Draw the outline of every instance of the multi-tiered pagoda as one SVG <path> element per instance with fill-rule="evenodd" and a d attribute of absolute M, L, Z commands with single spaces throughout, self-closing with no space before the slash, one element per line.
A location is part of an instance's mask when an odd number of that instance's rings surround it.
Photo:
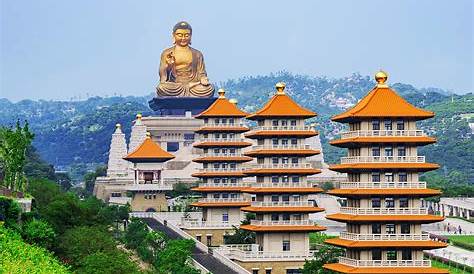
<path fill-rule="evenodd" d="M 207 109 L 195 117 L 205 122 L 196 132 L 199 136 L 199 141 L 193 146 L 202 151 L 202 155 L 192 161 L 202 163 L 203 169 L 192 175 L 200 179 L 199 187 L 193 188 L 193 190 L 202 193 L 203 198 L 191 205 L 202 208 L 203 218 L 196 221 L 186 220 L 182 223 L 186 230 L 207 245 L 216 246 L 223 244 L 225 235 L 232 231 L 232 226 L 239 226 L 242 219 L 240 208 L 250 204 L 241 191 L 246 186 L 243 181 L 244 174 L 242 168 L 242 164 L 253 159 L 243 155 L 242 148 L 252 145 L 242 139 L 242 133 L 249 130 L 243 120 L 248 113 L 242 111 L 233 103 L 226 99 L 225 91 L 221 89 L 217 100 Z"/>
<path fill-rule="evenodd" d="M 441 221 L 443 217 L 430 215 L 427 209 L 422 207 L 422 198 L 439 195 L 440 191 L 426 188 L 426 183 L 419 181 L 419 173 L 439 168 L 437 164 L 425 162 L 425 156 L 418 156 L 417 147 L 434 143 L 435 139 L 426 135 L 422 130 L 417 129 L 416 122 L 433 117 L 434 113 L 417 108 L 406 101 L 386 85 L 387 75 L 380 71 L 376 76 L 377 86 L 354 107 L 341 114 L 332 117 L 333 121 L 348 124 L 349 131 L 341 133 L 341 138 L 330 142 L 334 146 L 348 148 L 348 157 L 341 157 L 341 163 L 331 166 L 330 169 L 348 174 L 349 182 L 341 183 L 340 189 L 330 190 L 330 194 L 347 199 L 340 213 L 328 215 L 327 219 L 347 223 L 347 231 L 342 233 L 337 238 L 326 240 L 327 243 L 346 249 L 346 256 L 339 259 L 339 263 L 327 264 L 324 268 L 343 273 L 447 273 L 446 271 L 431 267 L 431 262 L 423 257 L 423 250 L 441 248 L 447 245 L 431 239 L 429 234 L 422 231 L 421 225 Z"/>
<path fill-rule="evenodd" d="M 243 266 L 254 273 L 299 273 L 306 259 L 311 259 L 309 248 L 309 233 L 325 230 L 325 228 L 314 224 L 309 218 L 309 214 L 324 211 L 312 201 L 308 200 L 308 195 L 323 192 L 320 188 L 313 187 L 307 180 L 307 175 L 319 174 L 320 170 L 314 168 L 306 161 L 307 157 L 319 154 L 318 150 L 311 149 L 306 143 L 306 138 L 318 135 L 313 127 L 305 126 L 305 119 L 315 117 L 316 113 L 301 107 L 290 98 L 284 91 L 285 87 L 283 83 L 276 84 L 277 92 L 264 107 L 246 118 L 257 122 L 257 126 L 250 132 L 245 134 L 245 137 L 256 140 L 256 145 L 244 155 L 255 157 L 257 163 L 244 171 L 247 176 L 255 176 L 256 180 L 252 186 L 242 191 L 250 194 L 254 197 L 250 206 L 243 207 L 242 211 L 254 213 L 256 218 L 247 225 L 242 225 L 241 228 L 256 233 L 256 244 L 230 255 Z"/>

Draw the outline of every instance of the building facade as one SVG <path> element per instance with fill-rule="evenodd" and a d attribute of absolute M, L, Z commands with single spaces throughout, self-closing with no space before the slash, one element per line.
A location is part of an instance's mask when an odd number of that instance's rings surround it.
<path fill-rule="evenodd" d="M 424 259 L 423 250 L 446 247 L 447 244 L 430 239 L 429 233 L 424 233 L 421 229 L 422 224 L 443 221 L 443 217 L 430 215 L 427 209 L 422 206 L 422 198 L 439 195 L 440 191 L 426 188 L 426 183 L 419 180 L 419 173 L 439 168 L 437 164 L 426 162 L 424 156 L 418 155 L 417 147 L 434 143 L 435 139 L 426 135 L 422 130 L 417 129 L 416 122 L 433 117 L 434 113 L 416 108 L 401 97 L 386 84 L 387 76 L 384 72 L 378 72 L 376 76 L 377 85 L 357 105 L 343 113 L 332 117 L 333 121 L 348 124 L 349 131 L 341 133 L 341 138 L 331 142 L 332 145 L 348 149 L 348 156 L 340 158 L 342 163 L 330 166 L 332 170 L 348 174 L 348 182 L 342 182 L 339 189 L 329 190 L 329 194 L 347 199 L 340 213 L 326 215 L 328 219 L 346 223 L 347 231 L 342 233 L 336 238 L 326 240 L 327 243 L 346 249 L 346 255 L 337 262 L 323 266 L 327 269 L 342 273 L 448 273 L 447 271 L 431 267 L 431 261 Z"/>

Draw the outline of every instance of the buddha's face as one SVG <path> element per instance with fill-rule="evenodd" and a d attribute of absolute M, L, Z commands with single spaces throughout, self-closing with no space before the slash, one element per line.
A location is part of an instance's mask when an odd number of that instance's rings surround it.
<path fill-rule="evenodd" d="M 184 47 L 189 45 L 191 41 L 191 31 L 187 29 L 177 29 L 173 34 L 174 39 L 176 44 L 180 46 Z"/>

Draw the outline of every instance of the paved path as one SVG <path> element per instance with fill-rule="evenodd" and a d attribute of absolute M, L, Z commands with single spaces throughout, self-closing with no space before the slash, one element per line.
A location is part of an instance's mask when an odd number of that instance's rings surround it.
<path fill-rule="evenodd" d="M 450 246 L 440 249 L 425 251 L 425 252 L 433 254 L 437 256 L 449 259 L 449 260 L 457 262 L 469 266 L 474 267 L 474 252 L 464 249 L 459 248 L 455 246 L 450 245 Z"/>
<path fill-rule="evenodd" d="M 195 260 L 211 272 L 215 274 L 239 274 L 233 270 L 226 265 L 221 262 L 211 255 L 202 251 L 196 247 L 195 247 L 192 254 L 193 259 Z M 148 224 L 148 226 L 154 230 L 158 230 L 163 232 L 169 237 L 173 239 L 182 239 L 182 237 L 170 228 L 165 226 L 156 220 L 152 218 L 143 218 L 142 220 Z"/>

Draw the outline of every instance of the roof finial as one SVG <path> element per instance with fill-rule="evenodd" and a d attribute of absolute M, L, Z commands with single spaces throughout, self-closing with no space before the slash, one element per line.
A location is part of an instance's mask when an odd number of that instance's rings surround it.
<path fill-rule="evenodd" d="M 116 124 L 116 129 L 117 129 L 121 128 L 121 124 L 119 123 Z"/>
<path fill-rule="evenodd" d="M 146 138 L 149 139 L 151 138 L 151 133 L 147 131 L 146 134 Z"/>
<path fill-rule="evenodd" d="M 137 119 L 141 120 L 142 116 L 141 112 L 140 114 L 139 112 L 136 116 L 136 120 Z"/>
<path fill-rule="evenodd" d="M 286 86 L 284 82 L 279 82 L 275 85 L 276 91 L 277 89 L 277 94 L 285 94 L 285 92 L 284 91 Z"/>
<path fill-rule="evenodd" d="M 220 98 L 225 98 L 225 90 L 221 88 L 221 89 L 218 90 L 219 99 Z"/>
<path fill-rule="evenodd" d="M 229 102 L 235 105 L 237 105 L 238 102 L 237 99 L 233 98 L 229 100 Z"/>
<path fill-rule="evenodd" d="M 381 70 L 375 74 L 375 79 L 377 83 L 377 87 L 388 87 L 388 84 L 387 86 L 386 82 L 388 78 L 388 74 L 385 72 Z"/>

